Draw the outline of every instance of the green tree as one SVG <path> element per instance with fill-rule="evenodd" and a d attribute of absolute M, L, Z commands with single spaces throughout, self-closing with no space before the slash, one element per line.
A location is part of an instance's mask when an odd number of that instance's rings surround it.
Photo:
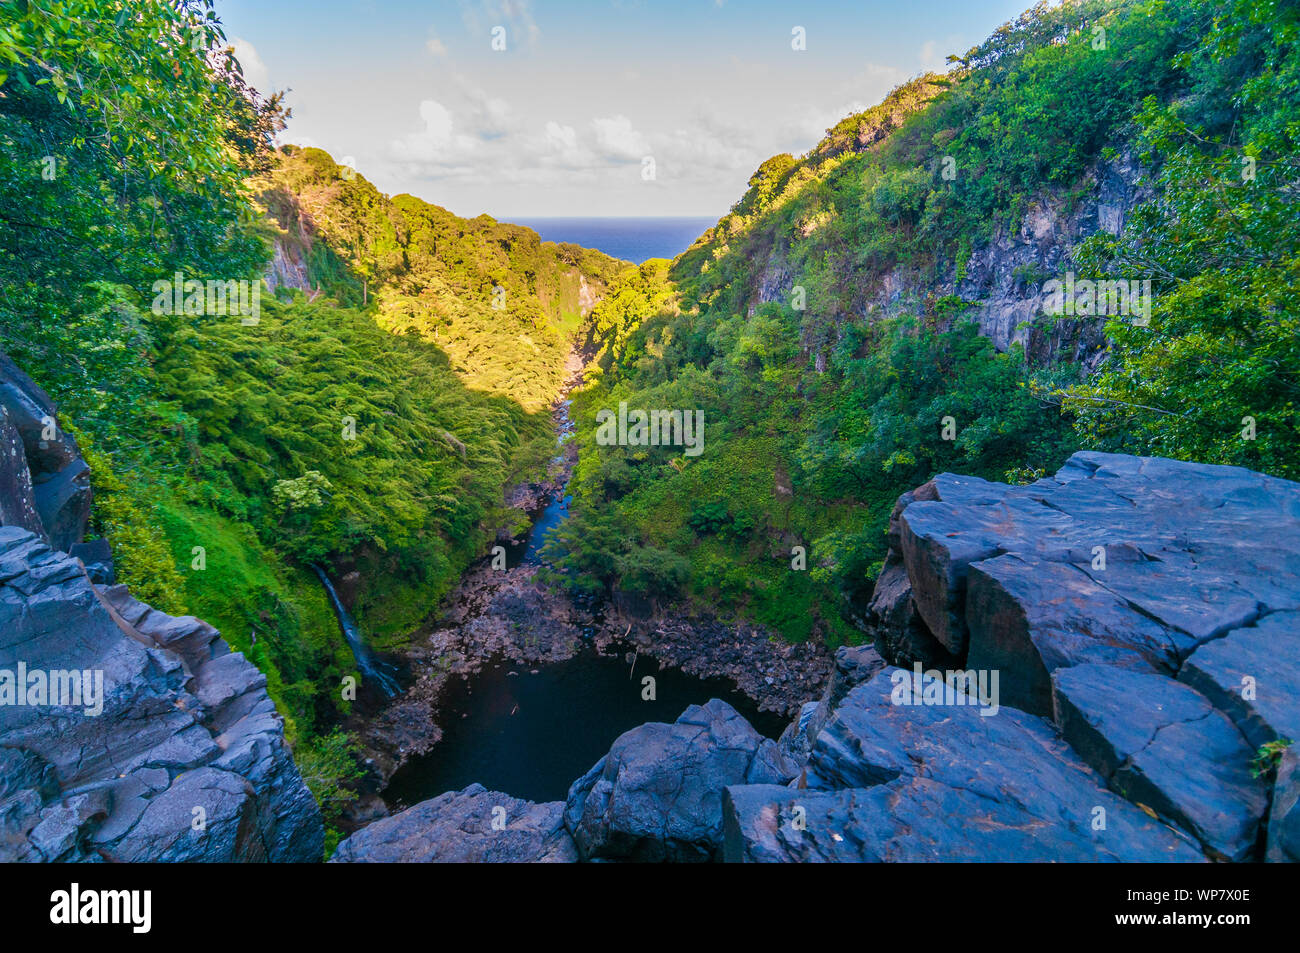
<path fill-rule="evenodd" d="M 1171 104 L 1149 99 L 1140 116 L 1145 160 L 1160 167 L 1157 198 L 1135 212 L 1120 238 L 1093 237 L 1079 259 L 1098 272 L 1152 280 L 1155 304 L 1147 327 L 1116 319 L 1107 328 L 1113 342 L 1111 358 L 1096 379 L 1062 392 L 1066 403 L 1077 412 L 1081 432 L 1101 447 L 1203 461 L 1242 465 L 1291 478 L 1300 477 L 1300 198 L 1294 186 L 1300 167 L 1300 52 L 1300 5 L 1236 1 L 1197 47 L 1177 59 L 1195 95 Z M 1240 105 L 1234 111 L 1221 108 L 1229 96 Z"/>

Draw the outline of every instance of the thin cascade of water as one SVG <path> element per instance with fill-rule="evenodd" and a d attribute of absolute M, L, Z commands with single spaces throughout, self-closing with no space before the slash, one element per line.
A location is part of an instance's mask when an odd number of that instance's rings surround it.
<path fill-rule="evenodd" d="M 365 644 L 355 622 L 345 608 L 327 574 L 319 565 L 312 564 L 312 568 L 320 579 L 330 599 L 343 634 L 352 652 L 364 684 L 374 685 L 388 700 L 400 693 L 401 687 L 387 665 L 377 658 Z"/>

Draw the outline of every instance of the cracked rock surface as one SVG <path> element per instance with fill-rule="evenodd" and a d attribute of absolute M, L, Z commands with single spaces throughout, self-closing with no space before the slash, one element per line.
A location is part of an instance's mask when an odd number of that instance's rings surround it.
<path fill-rule="evenodd" d="M 724 858 L 730 861 L 1020 861 L 1042 859 L 1065 861 L 1202 861 L 1194 840 L 1106 789 L 1104 779 L 1088 767 L 1043 718 L 1007 707 L 990 716 L 972 697 L 955 698 L 956 704 L 924 704 L 910 691 L 914 673 L 888 667 L 849 692 L 814 742 L 804 789 L 738 786 L 727 788 Z"/>
<path fill-rule="evenodd" d="M 323 827 L 318 808 L 292 760 L 263 675 L 240 654 L 231 653 L 215 629 L 192 617 L 171 617 L 133 599 L 123 586 L 99 589 L 90 582 L 81 563 L 18 526 L 0 527 L 0 670 L 102 672 L 102 712 L 88 714 L 85 705 L 2 705 L 0 718 L 0 861 L 320 861 L 323 849 Z"/>
<path fill-rule="evenodd" d="M 1251 773 L 1253 752 L 1233 722 L 1193 688 L 1167 677 L 1096 665 L 1081 665 L 1057 670 L 1054 677 L 1058 723 L 1065 740 L 1120 793 L 1136 803 L 1145 804 L 1189 830 L 1219 858 L 1238 861 L 1248 859 L 1254 851 L 1269 795 L 1265 784 Z"/>

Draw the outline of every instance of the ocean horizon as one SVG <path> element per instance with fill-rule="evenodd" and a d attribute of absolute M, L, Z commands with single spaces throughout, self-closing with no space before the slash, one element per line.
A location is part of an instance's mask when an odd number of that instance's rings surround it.
<path fill-rule="evenodd" d="M 702 233 L 716 224 L 717 218 L 699 216 L 675 217 L 562 217 L 500 218 L 499 220 L 531 228 L 545 241 L 568 242 L 599 250 L 613 257 L 640 264 L 651 258 L 673 258 L 688 248 Z"/>

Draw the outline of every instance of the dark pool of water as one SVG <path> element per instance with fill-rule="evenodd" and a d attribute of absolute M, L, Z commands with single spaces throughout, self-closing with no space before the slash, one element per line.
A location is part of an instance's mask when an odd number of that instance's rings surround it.
<path fill-rule="evenodd" d="M 689 704 L 700 704 L 716 696 L 730 702 L 760 733 L 776 738 L 788 719 L 759 711 L 750 699 L 736 691 L 729 679 L 697 679 L 640 655 L 633 671 L 624 656 L 625 648 L 605 657 L 589 649 L 567 662 L 544 666 L 532 675 L 529 668 L 504 661 L 490 664 L 475 676 L 449 685 L 444 696 L 442 740 L 427 754 L 411 761 L 396 773 L 383 795 L 391 808 L 406 806 L 475 783 L 530 801 L 564 800 L 570 785 L 605 755 L 616 737 L 628 730 L 649 721 L 673 722 Z M 656 700 L 642 700 L 642 678 L 648 674 L 656 677 Z"/>

